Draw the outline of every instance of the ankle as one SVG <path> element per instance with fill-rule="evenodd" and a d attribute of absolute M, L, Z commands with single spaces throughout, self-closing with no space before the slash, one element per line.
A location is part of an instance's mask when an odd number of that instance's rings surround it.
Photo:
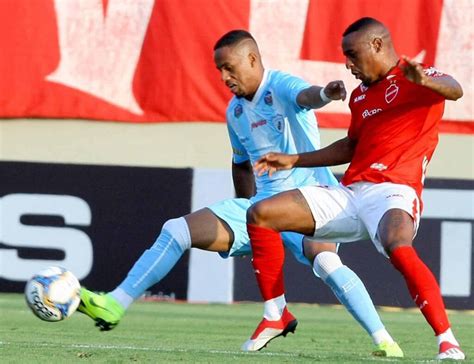
<path fill-rule="evenodd" d="M 264 306 L 264 312 L 263 317 L 268 320 L 271 321 L 276 321 L 281 319 L 282 315 L 287 303 L 284 294 L 282 295 L 269 300 L 265 301 Z"/>
<path fill-rule="evenodd" d="M 459 344 L 454 335 L 451 329 L 450 327 L 449 329 L 437 336 L 436 335 L 438 346 L 441 345 L 442 342 L 448 342 L 454 345 L 459 346 Z"/>
<path fill-rule="evenodd" d="M 385 328 L 383 328 L 371 334 L 372 339 L 375 345 L 378 345 L 382 343 L 382 342 L 393 343 L 394 341 L 390 334 L 388 332 Z"/>
<path fill-rule="evenodd" d="M 118 287 L 112 291 L 107 294 L 114 299 L 119 305 L 123 307 L 124 311 L 125 310 L 134 302 L 134 298 L 125 292 L 122 288 Z"/>

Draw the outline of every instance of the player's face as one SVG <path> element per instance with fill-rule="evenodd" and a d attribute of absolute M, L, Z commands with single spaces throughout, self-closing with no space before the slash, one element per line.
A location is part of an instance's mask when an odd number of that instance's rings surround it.
<path fill-rule="evenodd" d="M 244 53 L 242 49 L 231 47 L 223 47 L 216 50 L 214 54 L 214 59 L 217 69 L 220 71 L 222 80 L 230 90 L 234 94 L 239 97 L 252 97 L 258 87 L 258 79 L 256 76 L 256 70 L 250 54 Z"/>
<path fill-rule="evenodd" d="M 377 68 L 376 54 L 371 43 L 362 35 L 357 32 L 353 32 L 344 37 L 342 41 L 342 48 L 344 55 L 346 58 L 346 68 L 349 69 L 356 79 L 360 80 L 366 85 L 370 84 L 378 79 Z"/>

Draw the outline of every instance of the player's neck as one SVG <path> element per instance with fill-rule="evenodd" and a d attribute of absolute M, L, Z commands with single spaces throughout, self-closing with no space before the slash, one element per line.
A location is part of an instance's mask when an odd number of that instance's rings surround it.
<path fill-rule="evenodd" d="M 394 68 L 398 66 L 400 60 L 398 56 L 396 55 L 390 57 L 387 61 L 382 64 L 380 68 L 379 76 L 376 82 L 377 82 L 385 78 Z"/>
<path fill-rule="evenodd" d="M 264 69 L 262 68 L 261 72 L 257 79 L 256 78 L 256 83 L 254 87 L 253 86 L 253 90 L 244 96 L 245 99 L 251 102 L 255 96 L 260 86 L 263 81 L 264 75 Z"/>

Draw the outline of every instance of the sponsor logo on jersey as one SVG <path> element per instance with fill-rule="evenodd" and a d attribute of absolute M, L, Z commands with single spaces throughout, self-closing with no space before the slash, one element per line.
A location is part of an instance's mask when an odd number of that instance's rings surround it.
<path fill-rule="evenodd" d="M 382 111 L 382 109 L 380 108 L 375 108 L 377 109 L 367 110 L 367 109 L 363 111 L 362 116 L 364 120 L 366 118 L 372 116 Z"/>
<path fill-rule="evenodd" d="M 362 94 L 362 95 L 357 96 L 354 100 L 353 102 L 355 103 L 365 99 L 366 98 L 366 94 Z"/>
<path fill-rule="evenodd" d="M 273 104 L 273 100 L 272 95 L 270 91 L 267 91 L 264 96 L 264 101 L 266 105 L 272 106 Z"/>
<path fill-rule="evenodd" d="M 275 129 L 281 133 L 283 131 L 284 127 L 284 120 L 283 115 L 279 114 L 278 114 L 273 117 L 272 121 L 275 128 Z"/>
<path fill-rule="evenodd" d="M 243 111 L 243 108 L 241 104 L 238 104 L 234 109 L 234 115 L 237 119 L 238 118 L 242 115 Z"/>
<path fill-rule="evenodd" d="M 391 83 L 387 88 L 385 92 L 385 100 L 387 103 L 391 103 L 397 96 L 398 94 L 399 88 L 395 83 Z"/>
<path fill-rule="evenodd" d="M 267 121 L 264 119 L 262 119 L 255 122 L 252 122 L 251 127 L 252 132 L 255 129 L 259 127 L 267 124 Z"/>
<path fill-rule="evenodd" d="M 369 167 L 372 169 L 378 170 L 379 171 L 383 171 L 387 169 L 388 167 L 385 165 L 381 163 L 374 163 Z"/>
<path fill-rule="evenodd" d="M 387 196 L 386 195 L 386 199 L 393 198 L 397 197 L 402 198 L 404 197 L 404 195 L 397 193 L 393 194 L 391 194 Z"/>
<path fill-rule="evenodd" d="M 243 156 L 244 154 L 244 152 L 238 149 L 234 148 L 232 148 L 233 152 L 233 154 L 240 156 Z"/>

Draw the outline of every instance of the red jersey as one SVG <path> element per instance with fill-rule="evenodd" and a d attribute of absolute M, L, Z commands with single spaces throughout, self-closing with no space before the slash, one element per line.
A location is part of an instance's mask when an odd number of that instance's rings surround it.
<path fill-rule="evenodd" d="M 438 141 L 438 126 L 444 110 L 444 97 L 425 87 L 416 84 L 408 80 L 399 66 L 395 66 L 382 80 L 368 86 L 361 85 L 352 92 L 349 104 L 351 111 L 351 122 L 348 133 L 348 137 L 357 143 L 351 162 L 341 182 L 346 186 L 356 182 L 364 181 L 377 183 L 388 182 L 408 185 L 414 188 L 420 198 L 422 189 L 425 171 L 434 151 Z M 444 75 L 432 67 L 425 69 L 425 73 L 433 77 Z"/>

